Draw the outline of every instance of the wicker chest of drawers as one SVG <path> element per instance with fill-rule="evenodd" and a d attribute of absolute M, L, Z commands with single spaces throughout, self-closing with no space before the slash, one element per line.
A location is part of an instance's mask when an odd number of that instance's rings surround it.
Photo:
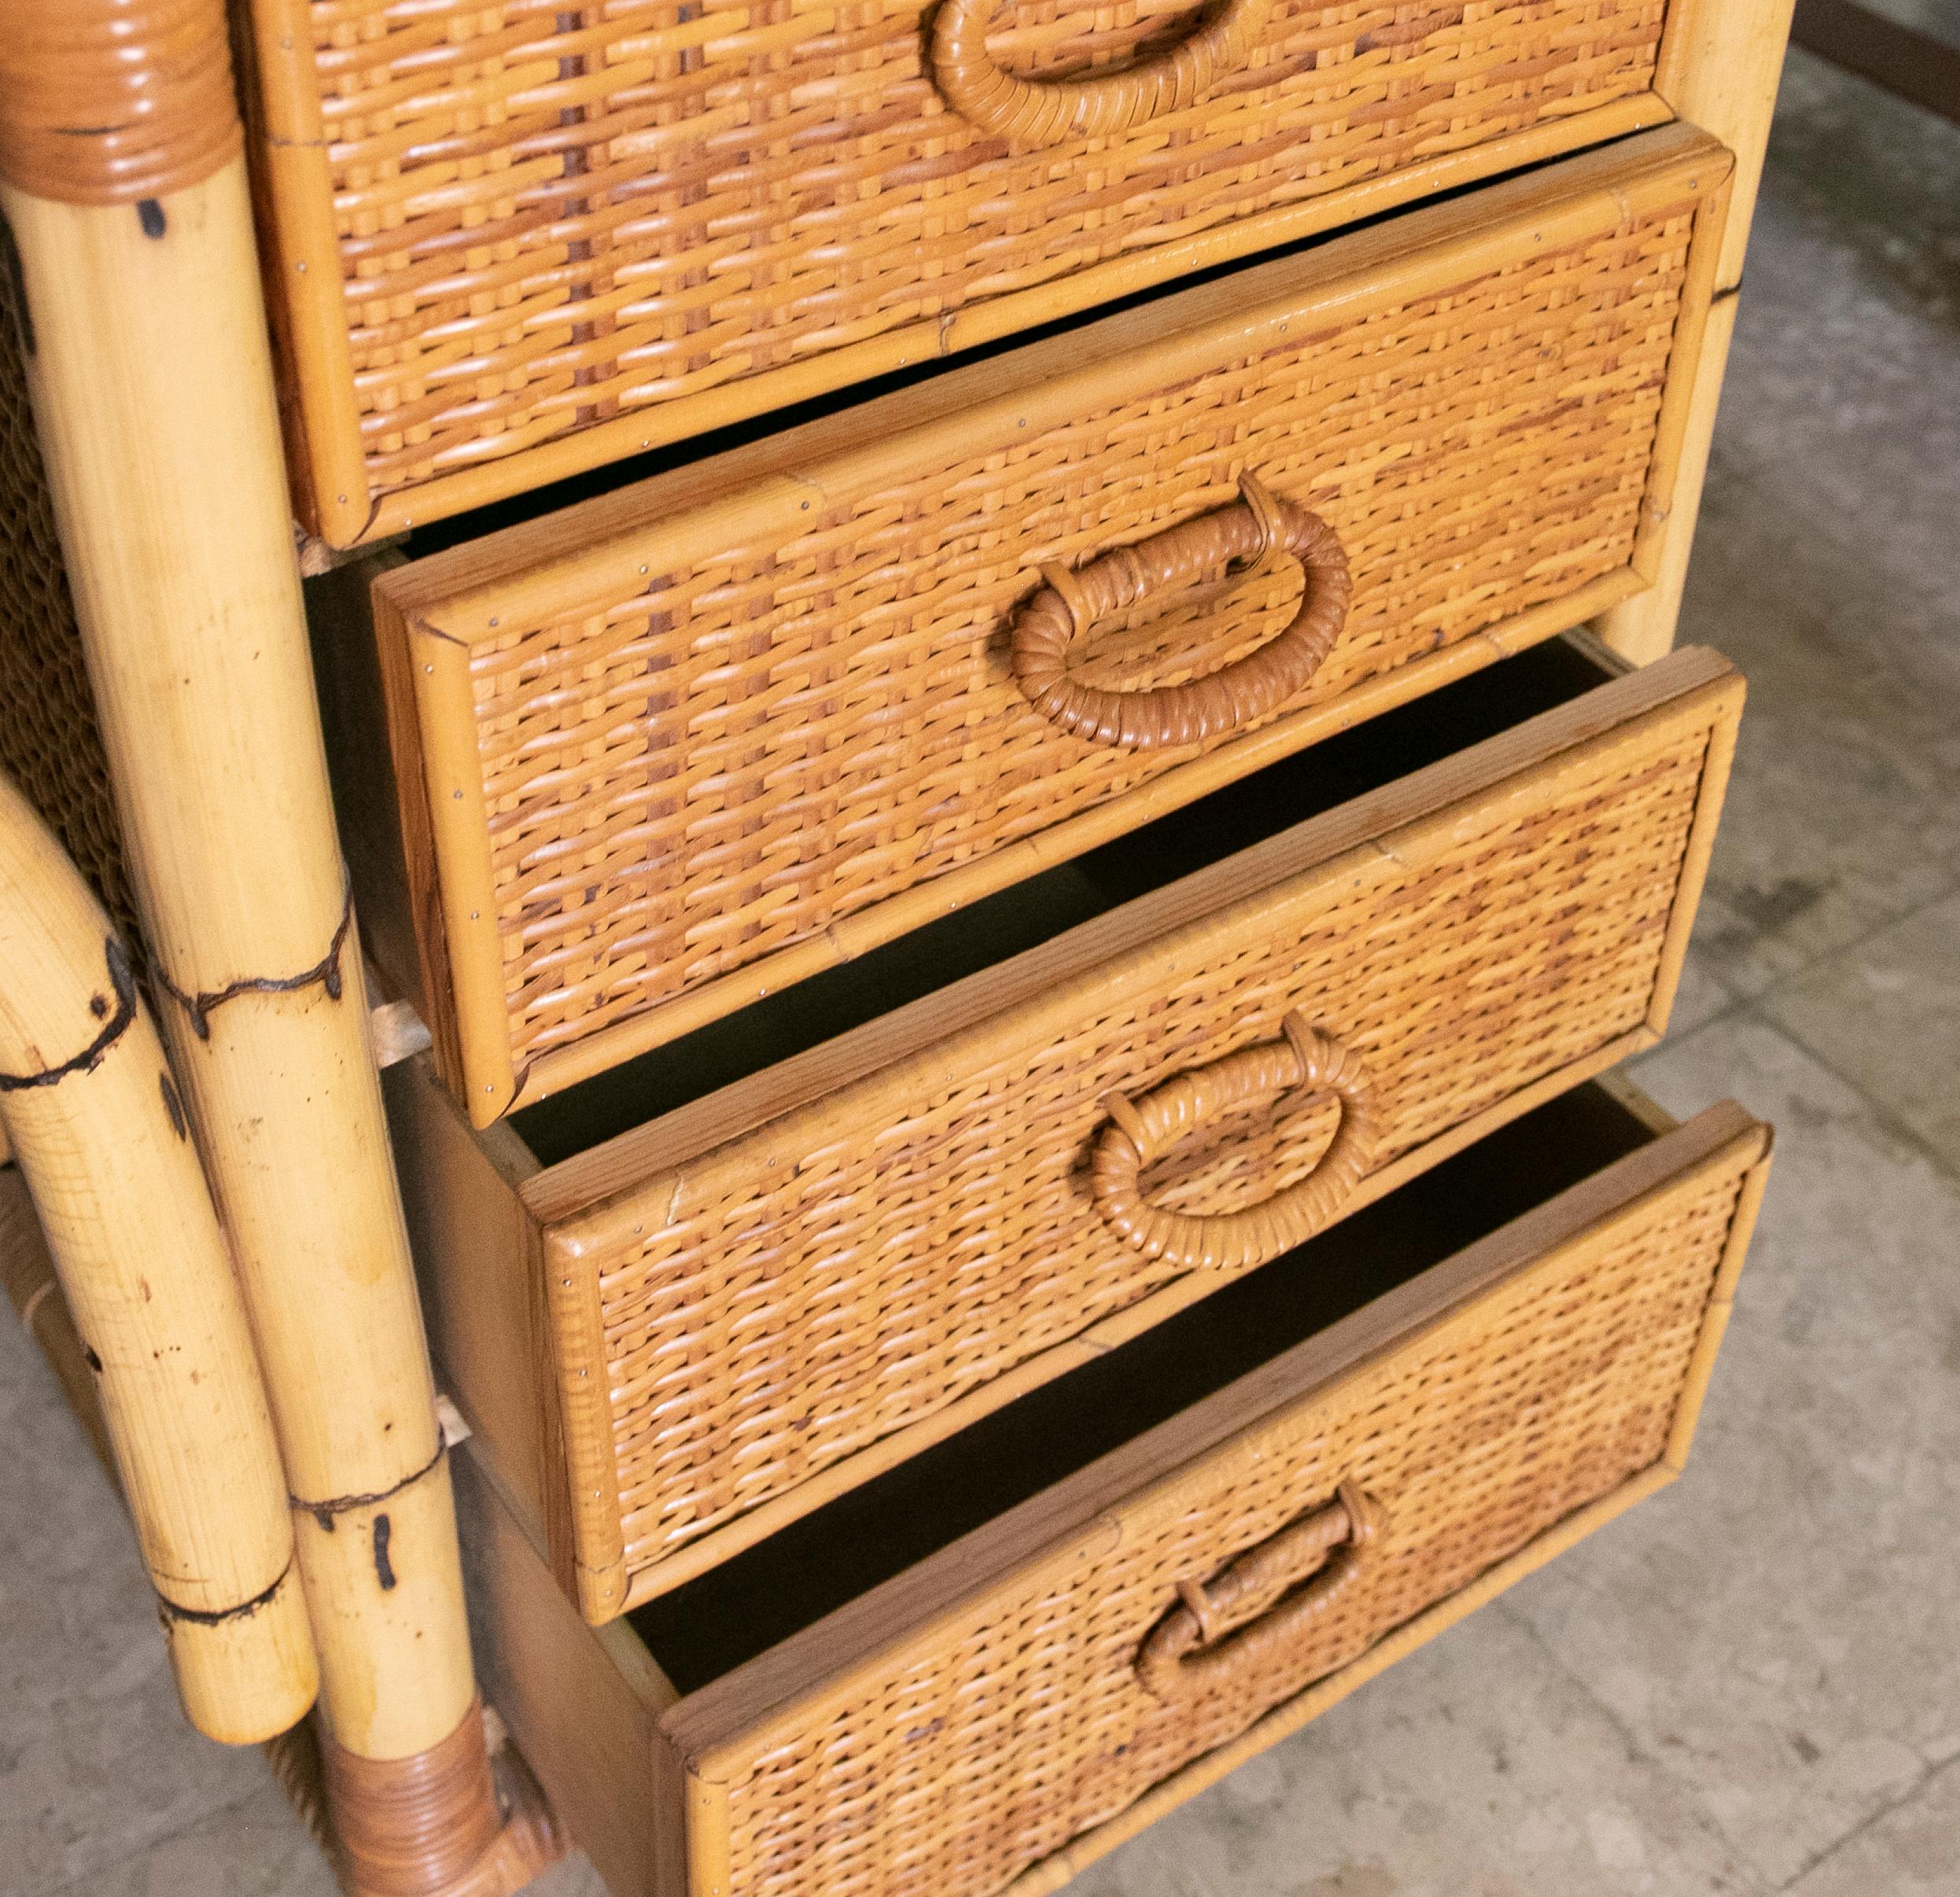
<path fill-rule="evenodd" d="M 336 126 L 337 304 L 289 297 L 295 341 L 352 378 L 302 378 L 317 530 L 359 540 L 666 443 L 661 457 L 367 557 L 334 582 L 319 650 L 360 712 L 337 721 L 348 841 L 373 954 L 433 1037 L 387 1088 L 434 1350 L 473 1428 L 464 1498 L 486 1663 L 507 1718 L 620 1897 L 1041 1891 L 1679 1468 L 1767 1166 L 1767 1132 L 1729 1106 L 1683 1126 L 1592 1077 L 1663 1032 L 1726 783 L 1742 684 L 1716 654 L 1683 651 L 1634 671 L 1582 627 L 1638 648 L 1692 514 L 1749 157 L 1657 109 L 1656 75 L 1689 68 L 1708 9 L 1056 11 L 999 20 L 953 0 L 933 13 L 621 14 L 430 42 L 406 13 L 315 26 L 319 105 Z"/>
<path fill-rule="evenodd" d="M 1608 1070 L 1664 1033 L 1721 808 L 1744 687 L 1717 652 L 1671 649 L 1783 22 L 1756 0 L 1254 0 L 893 4 L 249 0 L 247 133 L 350 904 L 377 985 L 388 1122 L 437 1372 L 473 1435 L 456 1468 L 476 1638 L 488 1694 L 617 1897 L 1033 1897 L 1680 1472 L 1768 1170 L 1770 1131 L 1731 1103 L 1678 1125 Z M 121 893 L 64 599 L 52 586 L 0 737 L 17 771 L 68 733 L 50 802 Z M 24 425 L 0 554 L 36 584 L 53 531 Z"/>

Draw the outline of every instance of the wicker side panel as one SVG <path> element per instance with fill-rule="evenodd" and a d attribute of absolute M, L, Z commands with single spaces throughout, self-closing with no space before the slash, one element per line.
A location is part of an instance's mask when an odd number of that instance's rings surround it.
<path fill-rule="evenodd" d="M 1115 1240 L 1091 1199 L 1085 1162 L 1109 1091 L 1144 1088 L 1173 1073 L 1275 1035 L 1295 1007 L 1360 1054 L 1383 1123 L 1382 1164 L 1640 1026 L 1650 1005 L 1710 733 L 1692 724 L 1631 767 L 1604 761 L 1527 808 L 1470 816 L 1435 860 L 1328 888 L 1313 876 L 1273 892 L 1230 929 L 1200 926 L 1070 989 L 1065 1022 L 1013 1018 L 946 1044 L 901 1109 L 838 1095 L 788 1131 L 769 1126 L 636 1196 L 628 1219 L 646 1212 L 647 1235 L 599 1262 L 627 1565 L 637 1570 L 1129 1306 L 1180 1273 Z M 1150 1181 L 1159 1203 L 1200 1212 L 1248 1203 L 1310 1172 L 1332 1128 L 1327 1108 L 1284 1107 L 1237 1118 Z M 802 1136 L 810 1143 L 799 1164 L 767 1162 Z"/>
<path fill-rule="evenodd" d="M 0 764 L 56 833 L 102 902 L 126 941 L 141 948 L 107 767 L 31 406 L 17 322 L 0 319 Z"/>
<path fill-rule="evenodd" d="M 1665 13 L 1660 0 L 1524 0 L 1423 11 L 1394 0 L 1277 0 L 1266 38 L 1244 69 L 1137 132 L 1016 154 L 945 109 L 923 69 L 927 10 L 916 0 L 656 1 L 572 8 L 516 0 L 433 6 L 413 0 L 257 0 L 260 35 L 300 46 L 261 46 L 262 61 L 308 96 L 274 104 L 273 120 L 325 142 L 319 204 L 290 207 L 288 217 L 326 234 L 340 276 L 285 274 L 302 322 L 332 330 L 352 385 L 330 398 L 353 409 L 370 492 L 384 495 L 674 399 L 698 395 L 1064 278 L 1082 269 L 1561 121 L 1651 87 Z M 1003 19 L 989 45 L 1010 69 L 1031 76 L 1107 66 L 1190 31 L 1185 0 L 1063 0 Z"/>
<path fill-rule="evenodd" d="M 807 532 L 784 545 L 739 545 L 588 615 L 504 630 L 472 650 L 470 663 L 512 1060 L 516 1069 L 834 926 L 875 904 L 1114 798 L 1218 744 L 1131 752 L 1075 739 L 1044 720 L 1019 692 L 1008 666 L 1008 625 L 1045 561 L 1070 565 L 1232 501 L 1243 472 L 1323 513 L 1341 533 L 1356 576 L 1354 609 L 1329 660 L 1287 710 L 1317 704 L 1627 567 L 1639 522 L 1695 218 L 1681 208 L 1574 246 L 1473 267 L 1460 288 L 1277 343 L 1134 399 L 811 514 Z M 1093 683 L 1168 684 L 1242 656 L 1283 624 L 1299 599 L 1298 572 L 1082 641 L 1078 672 Z"/>
<path fill-rule="evenodd" d="M 1566 1247 L 1323 1398 L 1283 1412 L 1126 1507 L 1096 1534 L 938 1622 L 805 1706 L 794 1706 L 703 1766 L 725 1783 L 730 1888 L 757 1897 L 823 1889 L 873 1897 L 982 1897 L 1174 1772 L 1590 1501 L 1661 1461 L 1689 1376 L 1741 1189 L 1745 1155 L 1639 1203 L 1599 1235 Z M 1133 1664 L 1144 1635 L 1176 1603 L 1178 1582 L 1200 1580 L 1327 1499 L 1349 1478 L 1385 1507 L 1390 1525 L 1369 1575 L 1302 1640 L 1257 1672 L 1241 1668 L 1221 1686 L 1166 1706 L 1139 1687 Z M 1269 1595 L 1243 1604 L 1248 1616 L 1272 1604 Z"/>

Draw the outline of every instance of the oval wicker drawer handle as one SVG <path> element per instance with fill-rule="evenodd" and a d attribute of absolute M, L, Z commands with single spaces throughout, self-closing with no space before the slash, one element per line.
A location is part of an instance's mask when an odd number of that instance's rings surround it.
<path fill-rule="evenodd" d="M 1091 1192 L 1103 1217 L 1122 1238 L 1151 1258 L 1166 1258 L 1188 1268 L 1235 1271 L 1264 1263 L 1300 1243 L 1328 1223 L 1371 1163 L 1376 1129 L 1358 1058 L 1293 1012 L 1286 1016 L 1280 1039 L 1254 1044 L 1179 1074 L 1134 1100 L 1113 1093 L 1103 1103 L 1109 1118 L 1097 1138 L 1091 1162 Z M 1143 1196 L 1140 1175 L 1194 1131 L 1244 1103 L 1302 1088 L 1336 1096 L 1341 1114 L 1335 1135 L 1310 1174 L 1258 1204 L 1227 1214 L 1182 1214 L 1154 1207 Z"/>
<path fill-rule="evenodd" d="M 1180 1582 L 1181 1604 L 1158 1623 L 1138 1648 L 1134 1666 L 1139 1683 L 1159 1700 L 1169 1701 L 1260 1677 L 1284 1662 L 1287 1651 L 1328 1621 L 1376 1558 L 1388 1524 L 1383 1506 L 1350 1479 L 1343 1480 L 1334 1499 L 1300 1517 L 1231 1563 L 1207 1583 Z M 1304 1578 L 1306 1583 L 1233 1631 L 1229 1624 L 1240 1604 Z"/>
<path fill-rule="evenodd" d="M 1013 627 L 1010 665 L 1021 691 L 1044 716 L 1080 738 L 1113 745 L 1145 748 L 1192 744 L 1242 727 L 1281 705 L 1311 679 L 1334 645 L 1347 617 L 1351 592 L 1350 569 L 1336 533 L 1324 521 L 1247 477 L 1239 499 L 1129 546 L 1105 553 L 1074 572 L 1051 564 L 1041 569 L 1045 584 L 1023 605 Z M 1171 686 L 1131 692 L 1099 690 L 1071 678 L 1066 663 L 1070 646 L 1096 621 L 1146 599 L 1221 573 L 1237 560 L 1258 565 L 1288 556 L 1302 569 L 1302 602 L 1291 623 L 1256 650 L 1205 676 Z"/>
<path fill-rule="evenodd" d="M 1225 0 L 1202 18 L 1188 36 L 1162 53 L 1119 69 L 1080 78 L 1027 79 L 1008 73 L 989 57 L 986 42 L 998 0 L 945 0 L 933 27 L 930 64 L 935 88 L 947 106 L 974 126 L 1022 148 L 1046 146 L 1074 139 L 1122 132 L 1201 101 L 1218 78 L 1242 66 L 1266 33 L 1271 0 Z"/>

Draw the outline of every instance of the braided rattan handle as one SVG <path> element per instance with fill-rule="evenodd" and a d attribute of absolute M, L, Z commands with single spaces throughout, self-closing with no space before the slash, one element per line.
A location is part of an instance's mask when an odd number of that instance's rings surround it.
<path fill-rule="evenodd" d="M 989 57 L 985 41 L 998 0 L 944 0 L 933 27 L 930 65 L 934 83 L 945 104 L 971 124 L 1022 148 L 1053 145 L 1066 140 L 1120 133 L 1203 99 L 1218 76 L 1242 66 L 1266 31 L 1271 0 L 1222 0 L 1188 37 L 1163 53 L 1122 68 L 1084 78 L 1031 80 L 1008 74 Z"/>
<path fill-rule="evenodd" d="M 1365 1574 L 1388 1525 L 1382 1506 L 1350 1479 L 1343 1481 L 1334 1499 L 1294 1521 L 1266 1542 L 1236 1559 L 1209 1582 L 1180 1583 L 1181 1604 L 1159 1621 L 1140 1645 L 1134 1664 L 1139 1683 L 1159 1700 L 1170 1701 L 1266 1675 L 1283 1663 L 1288 1651 L 1325 1622 Z M 1304 1578 L 1306 1582 L 1261 1615 L 1231 1632 L 1227 1625 L 1240 1604 Z"/>
<path fill-rule="evenodd" d="M 1293 1012 L 1285 1017 L 1281 1038 L 1243 1048 L 1205 1066 L 1181 1073 L 1135 1100 L 1113 1093 L 1103 1103 L 1108 1115 L 1092 1155 L 1091 1186 L 1099 1210 L 1122 1238 L 1151 1258 L 1165 1258 L 1188 1268 L 1236 1271 L 1266 1262 L 1304 1241 L 1329 1222 L 1372 1162 L 1376 1129 L 1358 1058 Z M 1309 1176 L 1256 1205 L 1236 1213 L 1204 1215 L 1169 1213 L 1147 1203 L 1140 1175 L 1194 1130 L 1244 1103 L 1302 1088 L 1335 1095 L 1341 1103 L 1339 1125 L 1320 1161 Z"/>
<path fill-rule="evenodd" d="M 1337 535 L 1324 521 L 1246 477 L 1240 499 L 1129 546 L 1103 554 L 1077 572 L 1049 565 L 1041 569 L 1045 583 L 1022 608 L 1013 628 L 1011 663 L 1015 681 L 1037 709 L 1052 721 L 1084 739 L 1140 748 L 1191 744 L 1243 726 L 1277 708 L 1307 683 L 1330 651 L 1345 621 L 1352 589 L 1349 567 Z M 1205 676 L 1175 685 L 1133 692 L 1101 691 L 1074 680 L 1066 667 L 1069 645 L 1099 618 L 1160 593 L 1218 574 L 1237 560 L 1260 563 L 1288 555 L 1302 568 L 1302 602 L 1291 622 L 1255 651 Z"/>

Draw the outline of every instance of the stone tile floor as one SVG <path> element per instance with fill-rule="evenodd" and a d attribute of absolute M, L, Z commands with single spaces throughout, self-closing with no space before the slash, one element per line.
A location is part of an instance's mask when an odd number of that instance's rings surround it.
<path fill-rule="evenodd" d="M 1729 809 L 1674 1038 L 1640 1064 L 1641 1082 L 1678 1112 L 1732 1092 L 1780 1126 L 1779 1163 L 1691 1468 L 1681 1482 L 1085 1875 L 1081 1897 L 1960 1897 L 1960 134 L 1796 53 L 1787 72 L 1686 610 L 1684 638 L 1718 643 L 1748 671 L 1752 690 Z M 148 1599 L 117 1508 L 29 1345 L 0 1330 L 0 1890 L 37 1897 L 326 1897 L 331 1883 L 256 1761 L 199 1741 L 179 1718 Z M 596 1897 L 597 1880 L 577 1860 L 551 1877 L 551 1897 Z"/>

